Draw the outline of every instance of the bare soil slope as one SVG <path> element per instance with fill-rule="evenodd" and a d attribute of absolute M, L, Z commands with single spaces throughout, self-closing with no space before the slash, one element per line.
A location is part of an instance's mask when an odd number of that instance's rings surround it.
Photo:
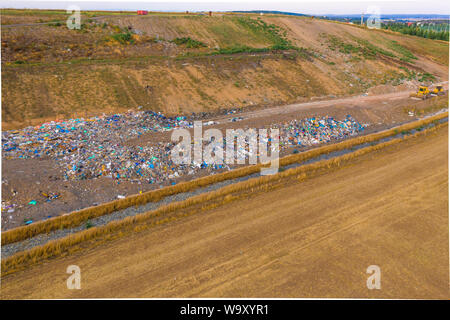
<path fill-rule="evenodd" d="M 61 258 L 3 278 L 1 290 L 1 298 L 156 297 L 354 297 L 387 298 L 448 298 L 448 131 L 442 129 L 433 134 L 410 140 L 361 158 L 350 166 L 291 186 L 227 205 L 212 211 L 200 213 L 185 219 L 65 258 Z M 72 264 L 79 265 L 82 275 L 82 290 L 68 290 L 66 286 L 66 267 Z M 381 290 L 368 290 L 366 286 L 366 267 L 377 264 L 381 269 Z"/>
<path fill-rule="evenodd" d="M 41 123 L 49 120 L 121 112 L 141 106 L 145 109 L 164 112 L 169 115 L 223 109 L 303 102 L 315 97 L 349 95 L 367 92 L 371 88 L 383 85 L 387 91 L 396 91 L 399 85 L 414 86 L 421 82 L 429 83 L 448 79 L 448 43 L 374 30 L 328 21 L 297 17 L 240 15 L 215 15 L 211 17 L 195 15 L 151 15 L 147 16 L 114 16 L 85 20 L 81 30 L 69 30 L 64 26 L 42 25 L 30 27 L 14 27 L 2 29 L 2 120 L 4 129 L 12 129 Z"/>

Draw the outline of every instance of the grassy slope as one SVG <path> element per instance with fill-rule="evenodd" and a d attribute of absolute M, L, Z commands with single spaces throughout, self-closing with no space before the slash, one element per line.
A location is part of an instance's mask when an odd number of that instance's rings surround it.
<path fill-rule="evenodd" d="M 381 84 L 398 84 L 403 78 L 420 79 L 428 59 L 448 65 L 448 44 L 431 40 L 366 30 L 348 25 L 298 17 L 264 16 L 263 23 L 251 24 L 259 18 L 240 16 L 224 15 L 211 17 L 194 15 L 153 15 L 142 17 L 107 17 L 99 20 L 99 24 L 88 23 L 82 31 L 71 31 L 64 27 L 51 27 L 2 29 L 2 67 L 3 125 L 5 129 L 40 123 L 45 120 L 123 111 L 141 105 L 145 108 L 172 113 L 215 110 L 219 108 L 293 102 L 314 96 L 354 94 L 364 92 L 370 87 Z M 113 41 L 112 36 L 130 27 L 142 33 L 132 44 Z M 280 52 L 251 52 L 283 43 L 286 41 L 298 48 L 307 49 L 302 51 L 291 50 L 288 54 Z M 189 48 L 185 45 L 177 45 L 170 41 L 181 36 L 205 43 L 205 47 Z M 241 52 L 233 55 L 210 55 L 219 49 L 222 53 Z M 106 21 L 107 27 L 100 27 Z"/>

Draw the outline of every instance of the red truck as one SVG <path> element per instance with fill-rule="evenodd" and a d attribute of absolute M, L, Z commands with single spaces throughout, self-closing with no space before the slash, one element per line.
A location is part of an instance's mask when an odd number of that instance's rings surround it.
<path fill-rule="evenodd" d="M 137 13 L 139 15 L 147 15 L 148 13 L 148 11 L 146 10 L 138 10 Z"/>

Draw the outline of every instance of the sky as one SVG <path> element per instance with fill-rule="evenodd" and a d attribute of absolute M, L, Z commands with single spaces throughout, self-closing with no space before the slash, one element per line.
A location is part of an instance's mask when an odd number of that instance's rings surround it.
<path fill-rule="evenodd" d="M 81 10 L 133 10 L 142 9 L 152 11 L 204 11 L 271 10 L 284 11 L 316 15 L 345 14 L 358 14 L 370 12 L 374 7 L 379 9 L 380 14 L 443 14 L 450 15 L 450 1 L 438 0 L 417 1 L 399 0 L 394 1 L 346 0 L 342 1 L 336 0 L 318 0 L 314 1 L 308 0 L 283 0 L 279 1 L 257 0 L 230 0 L 226 1 L 220 0 L 216 1 L 212 0 L 198 0 L 190 1 L 184 0 L 148 1 L 132 0 L 134 1 L 106 0 L 89 1 L 81 0 L 76 1 L 54 0 L 48 1 L 26 0 L 0 0 L 1 8 L 25 8 L 48 9 L 65 9 L 71 5 L 75 5 L 79 6 Z"/>

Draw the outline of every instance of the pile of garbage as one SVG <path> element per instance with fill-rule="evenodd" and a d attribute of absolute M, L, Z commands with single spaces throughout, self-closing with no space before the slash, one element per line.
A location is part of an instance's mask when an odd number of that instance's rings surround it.
<path fill-rule="evenodd" d="M 326 143 L 335 140 L 340 140 L 350 136 L 353 136 L 364 130 L 364 126 L 359 123 L 349 115 L 347 115 L 344 120 L 340 121 L 328 116 L 319 118 L 314 117 L 301 120 L 293 120 L 280 126 L 280 148 L 287 148 L 292 146 L 305 147 L 311 146 L 315 144 Z"/>
<path fill-rule="evenodd" d="M 34 127 L 28 127 L 20 131 L 15 130 L 2 132 L 3 159 L 18 158 L 24 159 L 37 158 L 52 158 L 57 160 L 64 172 L 64 179 L 85 179 L 103 176 L 119 179 L 129 179 L 133 177 L 142 177 L 146 171 L 152 171 L 157 166 L 161 166 L 163 171 L 170 164 L 160 160 L 166 157 L 170 146 L 161 145 L 157 148 L 132 146 L 125 146 L 124 142 L 134 137 L 138 137 L 144 133 L 166 131 L 176 128 L 188 128 L 194 125 L 183 116 L 175 117 L 167 117 L 163 114 L 150 111 L 138 111 L 86 119 L 82 118 L 63 121 L 53 121 Z M 158 179 L 158 174 L 154 177 Z"/>
<path fill-rule="evenodd" d="M 35 158 L 48 158 L 55 159 L 61 168 L 63 180 L 79 180 L 106 177 L 119 181 L 143 181 L 151 184 L 170 181 L 184 175 L 191 175 L 201 170 L 213 171 L 225 168 L 230 169 L 227 165 L 208 165 L 204 163 L 197 163 L 182 165 L 174 164 L 171 158 L 171 151 L 175 144 L 161 142 L 152 146 L 131 146 L 124 144 L 127 140 L 138 137 L 147 132 L 158 132 L 182 128 L 193 128 L 193 120 L 183 116 L 175 117 L 167 117 L 160 113 L 149 111 L 135 111 L 127 113 L 83 119 L 83 118 L 49 122 L 35 127 L 28 127 L 19 131 L 15 130 L 2 132 L 3 159 L 16 158 L 26 159 Z M 343 121 L 328 117 L 293 120 L 274 127 L 280 128 L 280 149 L 291 147 L 304 147 L 352 136 L 365 129 L 349 115 Z M 237 150 L 239 157 L 249 157 L 247 150 Z M 44 196 L 50 201 L 57 198 L 58 194 L 49 194 Z"/>
<path fill-rule="evenodd" d="M 88 148 L 94 146 L 102 150 L 102 144 L 110 144 L 122 142 L 147 132 L 169 131 L 175 128 L 186 127 L 192 127 L 192 122 L 186 121 L 186 117 L 167 117 L 162 114 L 151 111 L 138 111 L 86 119 L 82 118 L 63 121 L 53 121 L 34 127 L 28 127 L 20 131 L 12 130 L 13 131 L 2 132 L 2 142 L 3 150 L 8 157 L 8 152 L 19 158 L 32 158 L 41 157 L 46 155 L 61 156 L 75 151 L 84 147 Z"/>

